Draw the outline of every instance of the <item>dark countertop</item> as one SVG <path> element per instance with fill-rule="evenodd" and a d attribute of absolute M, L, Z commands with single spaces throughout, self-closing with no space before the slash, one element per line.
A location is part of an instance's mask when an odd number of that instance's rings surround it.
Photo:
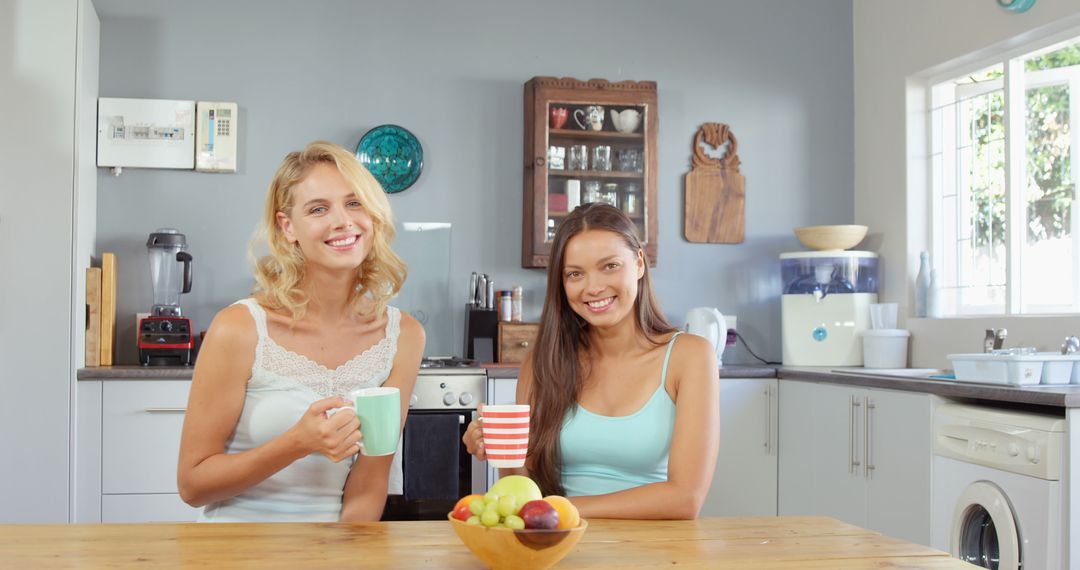
<path fill-rule="evenodd" d="M 782 379 L 799 380 L 927 393 L 953 398 L 961 398 L 1034 405 L 1070 408 L 1080 408 L 1080 385 L 1037 386 L 1017 386 L 960 382 L 954 380 L 918 378 L 890 375 L 870 369 L 856 368 L 846 369 L 835 367 L 781 367 L 777 368 L 777 376 Z"/>
<path fill-rule="evenodd" d="M 1018 387 L 890 375 L 861 368 L 839 369 L 835 367 L 790 367 L 762 365 L 729 365 L 720 366 L 719 373 L 720 379 L 761 378 L 776 378 L 908 391 L 934 394 L 939 396 L 1066 408 L 1080 408 L 1080 385 Z M 189 380 L 192 376 L 193 367 L 145 367 L 137 365 L 116 366 L 78 369 L 77 376 L 78 380 Z M 518 377 L 518 367 L 502 366 L 487 368 L 488 377 L 496 379 L 513 379 Z"/>
<path fill-rule="evenodd" d="M 777 370 L 775 366 L 755 365 L 722 365 L 719 369 L 719 375 L 721 379 L 764 378 L 773 378 L 777 377 Z M 519 368 L 502 365 L 496 368 L 487 368 L 488 378 L 501 379 L 516 379 L 519 374 Z"/>
<path fill-rule="evenodd" d="M 116 365 L 110 366 L 83 368 L 77 370 L 77 380 L 191 380 L 194 366 L 152 366 L 130 365 Z"/>

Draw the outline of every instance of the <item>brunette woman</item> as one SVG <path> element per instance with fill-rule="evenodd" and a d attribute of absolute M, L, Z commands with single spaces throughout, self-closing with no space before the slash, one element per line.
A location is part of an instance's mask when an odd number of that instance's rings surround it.
<path fill-rule="evenodd" d="M 718 367 L 712 346 L 703 338 L 678 332 L 665 320 L 654 294 L 643 250 L 632 221 L 620 209 L 592 202 L 575 209 L 561 224 L 553 240 L 545 297 L 536 347 L 521 365 L 516 401 L 531 404 L 530 446 L 524 470 L 516 470 L 535 479 L 545 494 L 567 495 L 585 518 L 695 519 L 709 490 L 717 457 L 719 436 Z M 486 459 L 479 421 L 471 423 L 463 439 L 469 451 L 480 460 Z"/>
<path fill-rule="evenodd" d="M 217 522 L 379 520 L 390 488 L 400 489 L 400 465 L 392 470 L 393 456 L 357 456 L 360 446 L 359 421 L 346 395 L 358 388 L 383 385 L 400 388 L 403 423 L 426 338 L 418 321 L 388 305 L 405 280 L 406 266 L 389 247 L 395 233 L 388 200 L 379 184 L 350 152 L 332 143 L 316 142 L 286 156 L 271 182 L 261 223 L 270 254 L 258 260 L 255 270 L 256 294 L 220 311 L 211 324 L 196 365 L 182 436 L 177 480 L 182 499 L 194 506 L 206 506 L 199 520 Z"/>

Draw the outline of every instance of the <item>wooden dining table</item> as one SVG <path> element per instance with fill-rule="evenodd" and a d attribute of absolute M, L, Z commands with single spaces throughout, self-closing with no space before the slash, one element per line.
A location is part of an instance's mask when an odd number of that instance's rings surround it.
<path fill-rule="evenodd" d="M 419 568 L 476 569 L 484 567 L 460 541 L 447 521 L 326 523 L 0 525 L 0 568 L 295 568 Z M 977 568 L 935 549 L 886 536 L 828 517 L 716 517 L 685 521 L 592 520 L 580 542 L 555 568 L 645 568 L 652 567 L 765 569 L 772 568 L 846 569 L 851 568 Z"/>

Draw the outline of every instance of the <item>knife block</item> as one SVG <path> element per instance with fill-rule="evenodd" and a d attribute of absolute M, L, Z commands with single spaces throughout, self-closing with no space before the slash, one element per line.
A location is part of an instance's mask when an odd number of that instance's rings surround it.
<path fill-rule="evenodd" d="M 465 322 L 465 345 L 462 358 L 484 362 L 491 362 L 495 360 L 494 348 L 498 335 L 498 311 L 493 309 L 477 309 L 468 304 Z"/>

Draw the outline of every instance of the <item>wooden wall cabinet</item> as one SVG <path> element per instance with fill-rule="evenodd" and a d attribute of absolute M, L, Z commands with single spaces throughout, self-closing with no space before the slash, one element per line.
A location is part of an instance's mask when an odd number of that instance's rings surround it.
<path fill-rule="evenodd" d="M 634 222 L 651 266 L 655 266 L 657 250 L 657 171 L 656 140 L 658 117 L 656 82 L 632 81 L 611 82 L 599 79 L 584 81 L 570 78 L 534 77 L 524 87 L 524 137 L 522 266 L 528 268 L 547 268 L 553 234 L 575 203 L 607 202 L 623 210 Z M 578 151 L 584 151 L 585 162 L 578 160 Z"/>
<path fill-rule="evenodd" d="M 501 363 L 520 363 L 533 348 L 538 332 L 539 323 L 500 322 L 498 326 L 498 348 L 497 361 Z"/>

